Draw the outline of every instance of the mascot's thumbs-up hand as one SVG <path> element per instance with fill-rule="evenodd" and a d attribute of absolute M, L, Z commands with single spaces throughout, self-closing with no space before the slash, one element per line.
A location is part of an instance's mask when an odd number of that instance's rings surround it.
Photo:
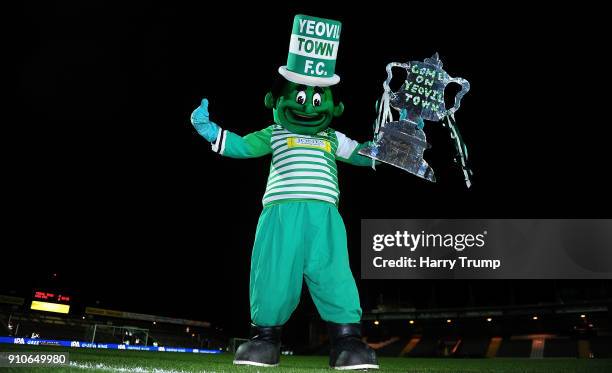
<path fill-rule="evenodd" d="M 218 125 L 209 119 L 208 105 L 208 101 L 205 97 L 201 102 L 200 106 L 194 110 L 191 116 L 191 122 L 197 132 L 209 142 L 214 142 L 217 138 L 219 130 L 220 130 Z"/>

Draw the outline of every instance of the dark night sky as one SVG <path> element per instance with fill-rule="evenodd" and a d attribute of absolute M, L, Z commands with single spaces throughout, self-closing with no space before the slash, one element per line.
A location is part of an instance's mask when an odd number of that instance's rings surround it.
<path fill-rule="evenodd" d="M 241 160 L 220 159 L 190 126 L 189 115 L 203 97 L 209 97 L 211 118 L 225 128 L 244 135 L 271 123 L 271 114 L 262 103 L 279 66 L 285 64 L 293 15 L 302 13 L 342 20 L 343 26 L 337 68 L 346 113 L 332 126 L 361 142 L 369 139 L 387 62 L 421 60 L 438 51 L 450 75 L 468 78 L 472 87 L 456 117 L 469 150 L 475 186 L 466 191 L 459 170 L 452 166 L 452 147 L 446 131 L 434 123 L 427 126 L 428 139 L 433 146 L 428 156 L 440 182 L 433 185 L 389 166 L 375 171 L 340 164 L 341 210 L 347 226 L 352 267 L 359 278 L 359 224 L 361 218 L 476 217 L 609 217 L 611 181 L 605 174 L 610 158 L 606 152 L 610 132 L 604 118 L 583 116 L 598 105 L 580 83 L 597 77 L 588 70 L 597 39 L 577 37 L 597 33 L 597 21 L 586 28 L 568 21 L 583 16 L 572 9 L 539 10 L 515 3 L 510 6 L 481 5 L 481 9 L 447 8 L 435 4 L 396 2 L 390 11 L 371 5 L 338 7 L 314 3 L 311 7 L 281 5 L 267 9 L 230 3 L 222 10 L 202 2 L 124 5 L 96 1 L 39 5 L 27 2 L 18 12 L 19 21 L 8 44 L 11 66 L 8 77 L 11 96 L 3 121 L 4 178 L 4 236 L 1 290 L 27 292 L 34 286 L 61 286 L 88 305 L 96 302 L 114 308 L 207 320 L 227 325 L 248 323 L 248 279 L 250 252 L 270 159 Z M 380 293 L 397 293 L 414 304 L 424 304 L 425 295 L 414 289 L 430 284 L 401 281 L 359 281 L 364 309 L 374 307 Z M 448 304 L 461 304 L 463 282 L 437 282 Z M 493 294 L 508 286 L 499 282 L 483 289 L 480 303 L 498 302 Z M 515 284 L 531 302 L 538 302 L 539 286 Z M 52 273 L 59 273 L 54 283 L 48 280 Z M 309 303 L 300 312 L 312 312 Z"/>

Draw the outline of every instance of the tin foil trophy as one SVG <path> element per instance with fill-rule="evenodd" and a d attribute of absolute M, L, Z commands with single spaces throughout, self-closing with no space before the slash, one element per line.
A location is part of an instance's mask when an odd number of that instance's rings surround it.
<path fill-rule="evenodd" d="M 361 154 L 382 162 L 398 167 L 427 180 L 435 182 L 434 172 L 423 157 L 424 151 L 429 147 L 424 130 L 424 121 L 442 122 L 443 126 L 448 127 L 457 151 L 455 161 L 461 166 L 467 186 L 471 185 L 471 172 L 467 167 L 467 150 L 455 125 L 454 114 L 460 107 L 461 100 L 470 88 L 469 82 L 461 78 L 452 78 L 442 68 L 442 63 L 437 53 L 421 62 L 416 60 L 408 63 L 391 62 L 386 66 L 387 78 L 383 85 L 384 91 L 380 104 L 375 125 L 374 138 L 372 144 L 360 150 Z M 408 74 L 399 91 L 393 92 L 389 85 L 393 77 L 393 68 L 404 68 Z M 445 108 L 444 91 L 449 83 L 457 83 L 462 87 L 454 99 L 454 105 L 450 108 Z M 399 112 L 399 120 L 393 120 L 391 107 Z"/>

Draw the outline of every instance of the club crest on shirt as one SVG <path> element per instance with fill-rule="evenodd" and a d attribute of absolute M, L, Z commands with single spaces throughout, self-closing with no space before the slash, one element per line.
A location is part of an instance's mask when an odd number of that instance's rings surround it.
<path fill-rule="evenodd" d="M 324 150 L 327 152 L 331 152 L 331 145 L 329 141 L 320 139 L 300 137 L 288 137 L 287 142 L 288 148 L 304 147 L 308 148 L 312 148 Z"/>

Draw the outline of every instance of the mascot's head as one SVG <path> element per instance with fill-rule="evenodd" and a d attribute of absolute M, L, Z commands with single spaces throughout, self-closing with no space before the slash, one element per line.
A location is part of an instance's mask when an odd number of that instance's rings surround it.
<path fill-rule="evenodd" d="M 273 109 L 274 121 L 289 131 L 300 134 L 311 135 L 327 128 L 330 124 L 333 117 L 337 117 L 342 114 L 344 107 L 341 102 L 335 101 L 331 87 L 340 81 L 340 77 L 334 73 L 341 29 L 341 23 L 333 20 L 301 15 L 296 15 L 294 19 L 288 57 L 286 66 L 282 66 L 277 70 L 285 78 L 275 86 L 272 91 L 267 94 L 265 100 L 266 107 Z"/>
<path fill-rule="evenodd" d="M 338 101 L 334 101 L 334 96 L 331 87 L 308 86 L 287 81 L 279 87 L 274 89 L 266 95 L 265 100 L 266 107 L 273 110 L 274 122 L 282 126 L 289 131 L 297 134 L 312 135 L 317 133 L 327 128 L 330 124 L 333 117 L 338 117 L 343 113 L 344 107 L 342 103 Z"/>

